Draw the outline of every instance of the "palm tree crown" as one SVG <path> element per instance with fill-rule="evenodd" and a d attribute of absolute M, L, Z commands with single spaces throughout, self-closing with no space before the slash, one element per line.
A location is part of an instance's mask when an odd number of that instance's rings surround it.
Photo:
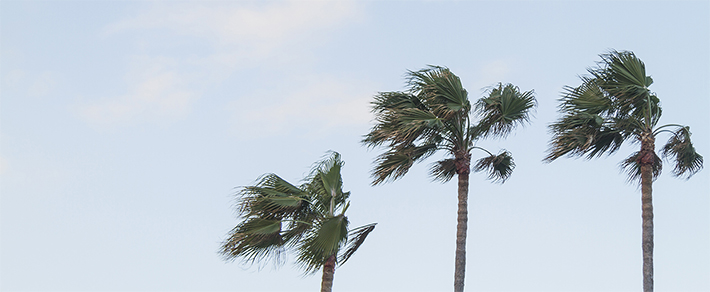
<path fill-rule="evenodd" d="M 671 132 L 671 138 L 661 151 L 662 155 L 675 161 L 674 176 L 690 177 L 702 168 L 703 158 L 695 150 L 690 140 L 690 131 L 688 126 L 672 124 L 657 127 L 662 112 L 659 98 L 648 88 L 653 82 L 651 77 L 646 75 L 644 63 L 631 51 L 613 52 L 601 55 L 602 60 L 597 68 L 588 69 L 591 76 L 581 77 L 582 85 L 575 87 L 566 87 L 559 107 L 562 117 L 550 126 L 553 138 L 545 160 L 549 162 L 566 155 L 575 157 L 586 155 L 587 159 L 617 152 L 624 141 L 630 140 L 634 142 L 655 141 L 655 137 L 662 132 Z M 644 149 L 634 153 L 622 163 L 632 180 L 640 178 L 640 164 L 652 164 L 654 178 L 659 175 L 662 167 L 662 161 L 655 153 L 655 149 Z M 675 127 L 675 131 L 667 130 Z"/>
<path fill-rule="evenodd" d="M 373 184 L 377 184 L 402 177 L 414 163 L 425 159 L 439 150 L 444 150 L 450 157 L 435 163 L 430 170 L 433 177 L 443 182 L 449 181 L 455 174 L 469 171 L 466 160 L 470 160 L 470 152 L 474 149 L 486 150 L 475 146 L 476 140 L 487 137 L 503 137 L 510 133 L 516 125 L 528 123 L 530 110 L 537 105 L 532 91 L 522 92 L 512 84 L 499 84 L 489 90 L 488 97 L 482 98 L 472 106 L 458 76 L 454 75 L 448 68 L 433 66 L 426 69 L 408 72 L 409 92 L 383 92 L 375 96 L 375 100 L 372 105 L 376 118 L 376 124 L 361 142 L 370 147 L 384 146 L 389 150 L 377 158 Z M 475 171 L 487 170 L 491 179 L 505 181 L 515 166 L 508 151 L 503 151 L 497 155 L 485 151 L 490 155 L 478 161 Z M 470 117 L 473 110 L 481 117 L 477 124 L 473 124 Z"/>
<path fill-rule="evenodd" d="M 703 157 L 695 151 L 690 139 L 691 134 L 688 126 L 673 124 L 658 126 L 662 111 L 659 98 L 648 88 L 653 82 L 651 77 L 646 75 L 645 65 L 632 51 L 613 51 L 601 55 L 602 60 L 596 68 L 588 69 L 590 76 L 581 77 L 583 83 L 577 87 L 565 87 L 559 108 L 563 116 L 549 127 L 553 136 L 545 161 L 550 162 L 565 155 L 574 157 L 585 156 L 589 159 L 618 151 L 623 142 L 628 140 L 640 144 L 641 149 L 624 160 L 621 164 L 626 171 L 630 181 L 640 182 L 642 194 L 642 239 L 643 261 L 643 287 L 645 292 L 653 292 L 653 226 L 652 183 L 661 173 L 662 161 L 656 153 L 655 146 L 656 136 L 663 132 L 671 133 L 670 138 L 661 151 L 661 155 L 674 162 L 673 175 L 689 178 L 703 168 Z"/>
<path fill-rule="evenodd" d="M 468 180 L 471 167 L 471 150 L 476 149 L 484 151 L 489 155 L 477 161 L 473 168 L 474 171 L 486 171 L 491 180 L 503 182 L 510 176 L 515 165 L 509 152 L 502 150 L 497 155 L 474 145 L 477 140 L 487 137 L 504 137 L 516 127 L 529 121 L 529 113 L 537 105 L 532 91 L 520 92 L 518 87 L 508 84 L 499 84 L 489 90 L 488 96 L 477 101 L 475 105 L 471 104 L 458 76 L 454 75 L 448 68 L 431 66 L 419 71 L 409 71 L 407 84 L 410 89 L 406 92 L 383 92 L 376 95 L 372 105 L 372 110 L 376 117 L 376 123 L 361 142 L 370 147 L 384 146 L 388 150 L 376 158 L 373 174 L 373 185 L 400 178 L 406 174 L 413 164 L 423 160 L 441 149 L 448 156 L 444 159 L 436 162 L 430 167 L 430 173 L 434 179 L 443 182 L 451 180 L 454 176 L 458 176 L 458 200 L 457 233 L 454 285 L 454 291 L 463 291 L 464 282 L 467 217 Z M 480 117 L 477 123 L 472 122 L 471 117 L 473 111 Z"/>
<path fill-rule="evenodd" d="M 374 230 L 376 223 L 349 229 L 349 222 L 345 214 L 349 206 L 350 193 L 342 190 L 341 169 L 344 163 L 337 152 L 331 152 L 329 156 L 315 164 L 311 172 L 300 186 L 295 186 L 274 174 L 266 174 L 259 179 L 256 185 L 242 188 L 239 193 L 238 212 L 243 221 L 230 231 L 228 239 L 223 242 L 220 252 L 227 261 L 239 258 L 251 263 L 274 258 L 280 264 L 282 254 L 287 250 L 294 250 L 297 255 L 297 263 L 307 273 L 314 273 L 322 267 L 324 276 L 322 291 L 330 291 L 335 264 L 343 265 L 361 245 L 369 233 Z"/>

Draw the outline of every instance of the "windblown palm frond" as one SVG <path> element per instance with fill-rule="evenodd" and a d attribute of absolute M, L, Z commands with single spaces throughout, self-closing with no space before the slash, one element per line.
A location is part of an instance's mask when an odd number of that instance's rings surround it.
<path fill-rule="evenodd" d="M 512 173 L 513 169 L 515 168 L 515 164 L 512 157 L 508 151 L 503 151 L 497 155 L 492 155 L 479 159 L 475 165 L 473 166 L 473 170 L 476 172 L 484 171 L 488 173 L 488 178 L 496 182 L 500 182 L 502 183 L 509 178 Z"/>
<path fill-rule="evenodd" d="M 642 121 L 647 130 L 654 127 L 660 118 L 661 114 L 660 101 L 648 88 L 653 82 L 652 78 L 646 75 L 645 64 L 632 52 L 624 51 L 620 52 L 612 51 L 609 53 L 601 55 L 602 61 L 597 68 L 588 70 L 602 90 L 614 101 L 613 106 L 618 117 L 627 115 L 637 120 Z"/>
<path fill-rule="evenodd" d="M 298 255 L 297 262 L 306 273 L 313 273 L 319 270 L 328 258 L 339 251 L 347 240 L 349 223 L 346 216 L 341 215 L 333 217 L 325 218 L 321 221 L 312 229 L 308 233 L 306 237 L 302 240 L 298 250 Z"/>
<path fill-rule="evenodd" d="M 501 84 L 491 89 L 488 97 L 479 99 L 476 105 L 476 110 L 482 118 L 478 124 L 479 133 L 484 136 L 493 135 L 501 138 L 506 136 L 514 129 L 516 125 L 523 125 L 530 121 L 530 111 L 536 107 L 537 103 L 532 90 L 525 92 L 520 92 L 519 88 L 511 84 Z"/>
<path fill-rule="evenodd" d="M 343 252 L 338 259 L 338 264 L 343 265 L 359 248 L 364 242 L 367 236 L 375 229 L 376 223 L 373 223 L 353 229 L 348 235 L 348 239 L 347 246 Z"/>
<path fill-rule="evenodd" d="M 467 113 L 471 110 L 471 106 L 467 96 L 467 91 L 464 89 L 458 76 L 454 75 L 448 68 L 436 66 L 429 66 L 429 68 L 418 71 L 409 71 L 409 79 L 410 91 L 426 101 L 430 109 L 443 119 L 447 119 L 456 114 Z"/>
<path fill-rule="evenodd" d="M 689 127 L 683 127 L 678 129 L 661 150 L 662 156 L 674 159 L 675 163 L 675 166 L 672 172 L 676 177 L 684 176 L 688 179 L 703 168 L 703 157 L 695 151 L 690 138 L 691 133 L 690 132 Z"/>
<path fill-rule="evenodd" d="M 376 166 L 373 172 L 373 177 L 375 177 L 373 184 L 374 185 L 381 183 L 388 180 L 394 180 L 405 175 L 413 164 L 418 161 L 426 158 L 434 153 L 437 149 L 436 144 L 424 144 L 426 145 L 418 146 L 409 145 L 382 154 L 378 156 L 375 162 Z"/>
<path fill-rule="evenodd" d="M 225 260 L 233 260 L 240 256 L 246 262 L 251 263 L 268 259 L 273 259 L 277 264 L 281 262 L 281 255 L 284 251 L 284 242 L 280 233 L 281 221 L 256 218 L 252 218 L 241 223 L 229 232 L 229 237 L 223 244 L 220 252 L 223 256 Z"/>
<path fill-rule="evenodd" d="M 640 182 L 641 176 L 642 175 L 640 162 L 642 158 L 642 151 L 634 152 L 634 153 L 623 161 L 622 161 L 620 165 L 628 175 L 628 181 Z M 648 155 L 652 155 L 652 159 L 653 163 L 651 164 L 652 168 L 652 177 L 654 181 L 660 174 L 662 170 L 662 161 L 653 151 Z"/>
<path fill-rule="evenodd" d="M 444 159 L 433 163 L 430 168 L 430 174 L 435 181 L 446 182 L 450 181 L 456 174 L 457 170 L 455 160 L 454 158 L 447 158 L 449 159 Z"/>

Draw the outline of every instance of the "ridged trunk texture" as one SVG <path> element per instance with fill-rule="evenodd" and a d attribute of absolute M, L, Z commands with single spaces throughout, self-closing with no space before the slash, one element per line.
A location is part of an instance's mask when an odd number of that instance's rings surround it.
<path fill-rule="evenodd" d="M 331 292 L 333 283 L 335 267 L 336 255 L 334 254 L 329 257 L 323 267 L 323 271 L 321 287 L 321 292 Z"/>
<path fill-rule="evenodd" d="M 466 262 L 466 247 L 467 229 L 468 213 L 467 208 L 470 167 L 470 154 L 467 153 L 456 157 L 456 163 L 458 178 L 458 200 L 457 223 L 457 234 L 456 241 L 455 264 L 454 287 L 455 292 L 464 292 L 464 286 Z"/>
<path fill-rule="evenodd" d="M 652 134 L 648 133 L 643 135 L 641 141 L 641 151 L 639 160 L 641 173 L 642 209 L 642 240 L 643 262 L 643 292 L 652 292 L 654 287 L 653 274 L 653 251 L 654 247 L 653 220 L 652 190 L 653 174 L 653 165 L 655 162 L 655 140 Z"/>

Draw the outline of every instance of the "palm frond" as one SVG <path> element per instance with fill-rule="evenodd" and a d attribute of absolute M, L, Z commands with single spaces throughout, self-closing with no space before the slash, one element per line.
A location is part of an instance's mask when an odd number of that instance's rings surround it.
<path fill-rule="evenodd" d="M 291 184 L 274 174 L 268 174 L 261 177 L 256 185 L 242 188 L 237 195 L 239 199 L 238 208 L 239 216 L 246 217 L 281 218 L 290 216 L 307 207 L 309 195 L 299 188 Z"/>
<path fill-rule="evenodd" d="M 299 248 L 299 252 L 297 260 L 298 264 L 303 268 L 306 273 L 311 273 L 316 272 L 331 255 L 336 254 L 343 244 L 346 242 L 348 234 L 348 226 L 349 222 L 345 216 L 341 215 L 329 218 L 326 218 L 303 239 Z"/>
<path fill-rule="evenodd" d="M 589 148 L 593 144 L 597 133 L 597 129 L 593 127 L 582 126 L 562 131 L 556 131 L 555 127 L 568 127 L 565 125 L 556 125 L 554 124 L 550 126 L 553 133 L 553 137 L 547 152 L 549 153 L 544 159 L 545 162 L 550 162 L 565 155 L 576 157 L 584 155 Z"/>
<path fill-rule="evenodd" d="M 410 126 L 407 120 L 402 120 L 403 114 L 406 118 L 406 110 L 415 110 L 426 111 L 428 110 L 424 104 L 417 96 L 399 92 L 385 92 L 377 95 L 372 103 L 372 112 L 375 113 L 377 123 L 361 142 L 368 147 L 373 147 L 385 144 L 391 144 L 412 143 L 418 138 L 421 133 L 412 130 L 406 131 L 401 130 L 403 126 Z"/>
<path fill-rule="evenodd" d="M 372 175 L 374 179 L 371 185 L 376 185 L 387 181 L 397 179 L 405 175 L 414 163 L 414 161 L 410 156 L 398 151 L 389 151 L 380 155 L 376 158 L 375 165 Z"/>
<path fill-rule="evenodd" d="M 640 151 L 635 152 L 626 159 L 620 163 L 621 168 L 627 173 L 628 177 L 628 181 L 633 182 L 640 182 L 641 178 L 641 158 L 642 152 Z M 655 152 L 649 152 L 649 155 L 652 155 L 652 179 L 655 180 L 660 174 L 662 170 L 662 163 L 661 159 L 657 156 Z"/>
<path fill-rule="evenodd" d="M 283 249 L 284 242 L 280 234 L 281 226 L 280 220 L 270 220 L 258 218 L 251 218 L 238 225 L 230 231 L 228 239 L 223 242 L 220 253 L 225 260 L 233 260 L 239 257 L 244 259 L 247 262 L 253 262 L 271 258 L 278 260 Z"/>
<path fill-rule="evenodd" d="M 482 117 L 478 124 L 478 128 L 480 133 L 485 136 L 491 135 L 499 137 L 503 137 L 507 135 L 514 129 L 516 125 L 523 125 L 529 121 L 531 112 L 537 104 L 533 91 L 520 92 L 519 88 L 511 84 L 502 84 L 502 83 L 490 90 L 488 97 L 479 99 L 476 104 L 476 110 Z"/>
<path fill-rule="evenodd" d="M 596 132 L 594 139 L 587 152 L 587 157 L 591 159 L 592 158 L 605 154 L 610 155 L 618 151 L 623 143 L 624 139 L 623 135 L 618 132 L 618 131 L 607 128 Z"/>
<path fill-rule="evenodd" d="M 509 178 L 512 173 L 513 169 L 515 168 L 515 164 L 511 155 L 509 152 L 504 150 L 497 155 L 492 155 L 479 159 L 474 166 L 473 169 L 476 172 L 486 171 L 488 174 L 488 178 L 496 182 L 502 183 Z"/>
<path fill-rule="evenodd" d="M 466 115 L 470 112 L 471 106 L 467 96 L 467 91 L 464 89 L 458 76 L 452 73 L 448 68 L 436 66 L 429 66 L 428 68 L 417 71 L 408 71 L 409 78 L 410 92 L 417 95 L 437 117 L 444 119 L 449 119 L 457 115 Z"/>
<path fill-rule="evenodd" d="M 377 223 L 374 223 L 356 228 L 350 231 L 345 249 L 338 259 L 338 264 L 343 265 L 357 250 L 364 242 L 366 238 L 374 229 Z"/>
<path fill-rule="evenodd" d="M 616 109 L 620 114 L 633 116 L 636 119 L 644 121 L 644 125 L 649 129 L 653 127 L 660 117 L 661 111 L 659 100 L 648 88 L 653 82 L 652 78 L 646 75 L 645 65 L 633 52 L 625 51 L 610 51 L 609 53 L 601 55 L 602 61 L 597 68 L 588 70 L 597 79 L 600 86 L 608 95 L 613 97 Z"/>
<path fill-rule="evenodd" d="M 374 179 L 372 184 L 376 185 L 389 180 L 393 180 L 405 175 L 414 163 L 424 159 L 433 154 L 438 149 L 436 144 L 424 144 L 426 145 L 417 146 L 411 145 L 397 149 L 393 149 L 378 156 L 375 162 L 375 167 L 372 174 Z"/>
<path fill-rule="evenodd" d="M 563 93 L 563 97 L 561 98 L 559 107 L 562 112 L 571 113 L 582 112 L 595 115 L 605 114 L 613 111 L 612 101 L 603 91 L 599 86 L 596 80 L 586 77 L 580 77 L 583 81 L 581 86 L 573 87 L 565 86 Z"/>
<path fill-rule="evenodd" d="M 665 146 L 662 148 L 661 153 L 664 158 L 670 158 L 674 159 L 674 165 L 673 174 L 678 177 L 684 176 L 688 179 L 703 168 L 703 157 L 697 153 L 690 139 L 691 134 L 689 128 L 690 127 L 682 127 L 674 133 Z"/>
<path fill-rule="evenodd" d="M 430 168 L 430 174 L 435 181 L 446 182 L 450 181 L 456 174 L 457 172 L 455 160 L 456 159 L 451 158 L 447 159 L 444 159 L 433 163 Z"/>

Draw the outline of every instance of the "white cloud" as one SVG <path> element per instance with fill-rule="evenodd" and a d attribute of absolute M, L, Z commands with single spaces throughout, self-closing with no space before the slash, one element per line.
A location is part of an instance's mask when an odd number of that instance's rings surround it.
<path fill-rule="evenodd" d="M 236 117 L 237 131 L 259 136 L 286 132 L 299 128 L 303 128 L 310 132 L 319 132 L 337 127 L 369 124 L 372 118 L 370 112 L 369 103 L 373 93 L 362 89 L 372 87 L 362 86 L 357 87 L 334 79 L 326 80 L 320 78 L 318 83 L 308 84 L 299 91 L 288 94 L 271 91 L 261 95 L 244 98 L 232 105 Z M 273 96 L 286 96 L 282 99 L 274 100 Z"/>
<path fill-rule="evenodd" d="M 308 71 L 304 64 L 312 50 L 308 49 L 313 41 L 322 40 L 322 33 L 327 33 L 357 15 L 358 10 L 354 2 L 344 1 L 300 1 L 238 2 L 159 2 L 135 16 L 108 26 L 105 31 L 105 36 L 110 37 L 115 34 L 151 31 L 166 35 L 193 38 L 209 45 L 211 49 L 208 53 L 188 56 L 184 55 L 171 58 L 152 56 L 142 58 L 150 60 L 134 61 L 134 68 L 126 76 L 140 76 L 128 78 L 128 93 L 80 108 L 81 114 L 93 123 L 111 123 L 145 119 L 149 117 L 173 117 L 186 114 L 192 101 L 207 87 L 213 88 L 239 70 L 258 67 L 260 71 L 282 70 L 293 67 L 300 68 L 297 72 L 282 72 L 285 79 L 297 78 Z M 292 91 L 300 92 L 283 100 L 287 104 L 273 105 L 279 111 L 285 112 L 284 117 L 295 117 L 291 110 L 305 102 L 324 110 L 320 115 L 332 115 L 339 111 L 342 117 L 353 115 L 339 106 L 348 102 L 344 99 L 352 97 L 339 92 L 333 95 L 343 98 L 340 102 L 329 101 L 322 105 L 317 94 L 312 94 L 316 89 L 297 85 Z M 334 91 L 334 83 L 317 88 Z M 141 47 L 150 46 L 151 39 L 144 39 Z M 263 109 L 257 108 L 255 113 L 242 112 L 243 115 L 253 116 Z M 299 112 L 313 112 L 310 107 Z M 245 87 L 258 85 L 244 83 Z M 295 50 L 295 46 L 301 46 L 302 50 Z M 242 101 L 248 97 L 237 97 Z"/>
<path fill-rule="evenodd" d="M 0 175 L 3 175 L 7 173 L 8 171 L 9 165 L 5 158 L 2 156 L 0 156 Z"/>
<path fill-rule="evenodd" d="M 158 118 L 162 119 L 179 117 L 185 115 L 189 110 L 189 106 L 196 95 L 181 87 L 185 80 L 171 67 L 172 60 L 165 58 L 148 58 L 144 57 L 133 61 L 133 69 L 129 70 L 127 79 L 130 86 L 127 94 L 105 100 L 81 107 L 80 112 L 83 117 L 94 123 L 103 124 L 108 124 L 147 120 Z"/>
<path fill-rule="evenodd" d="M 231 49 L 238 47 L 242 53 L 248 53 L 252 56 L 265 56 L 272 49 L 288 41 L 298 39 L 305 34 L 321 29 L 328 29 L 355 15 L 357 10 L 351 1 L 291 1 L 269 2 L 265 5 L 259 2 L 246 2 L 240 1 L 233 5 L 224 6 L 225 2 L 219 2 L 217 6 L 212 2 L 191 2 L 178 5 L 171 3 L 166 6 L 155 7 L 135 17 L 117 23 L 108 27 L 107 33 L 113 33 L 133 30 L 152 29 L 166 29 L 178 35 L 186 35 L 206 39 L 219 46 L 225 46 Z"/>
<path fill-rule="evenodd" d="M 30 86 L 28 89 L 28 93 L 30 96 L 37 97 L 44 96 L 48 94 L 55 88 L 58 83 L 53 73 L 46 71 L 38 76 Z"/>
<path fill-rule="evenodd" d="M 27 75 L 25 71 L 17 69 L 14 69 L 9 72 L 3 76 L 4 78 L 4 85 L 10 87 L 17 87 L 20 83 L 25 77 Z"/>

